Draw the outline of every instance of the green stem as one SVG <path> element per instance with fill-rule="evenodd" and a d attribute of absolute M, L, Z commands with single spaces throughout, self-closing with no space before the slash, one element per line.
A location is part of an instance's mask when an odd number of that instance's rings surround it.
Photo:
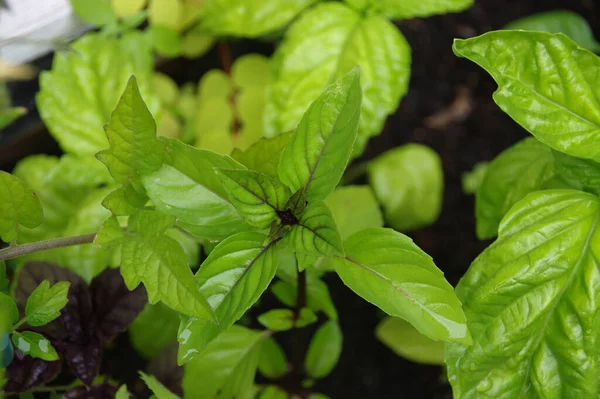
<path fill-rule="evenodd" d="M 20 245 L 16 245 L 0 250 L 0 261 L 18 257 L 24 255 L 56 248 L 72 246 L 92 243 L 97 233 L 92 233 L 83 235 L 68 237 L 54 239 L 36 242 Z"/>

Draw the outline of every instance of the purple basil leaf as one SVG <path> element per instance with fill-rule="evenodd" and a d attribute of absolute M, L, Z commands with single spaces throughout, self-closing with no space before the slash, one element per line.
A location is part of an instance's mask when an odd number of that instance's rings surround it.
<path fill-rule="evenodd" d="M 63 395 L 61 399 L 114 399 L 119 388 L 109 384 L 105 383 L 100 385 L 94 385 L 90 387 L 84 386 L 80 386 L 73 388 L 69 390 Z"/>
<path fill-rule="evenodd" d="M 84 284 L 79 284 L 70 287 L 68 295 L 68 303 L 62 311 L 60 319 L 67 333 L 66 342 L 85 345 L 90 341 L 92 336 L 94 336 L 97 325 L 94 315 L 94 308 L 89 288 Z"/>
<path fill-rule="evenodd" d="M 102 346 L 100 340 L 93 335 L 87 343 L 68 344 L 66 347 L 65 357 L 73 374 L 87 385 L 90 386 L 94 378 L 98 375 L 102 359 Z"/>
<path fill-rule="evenodd" d="M 125 331 L 143 309 L 147 302 L 147 296 L 145 288 L 141 285 L 132 291 L 128 290 L 118 269 L 106 269 L 100 275 L 93 279 L 90 288 L 92 295 L 98 327 L 97 333 L 103 342 L 110 342 L 120 333 Z"/>
<path fill-rule="evenodd" d="M 7 381 L 2 390 L 8 392 L 22 392 L 29 391 L 31 388 L 42 385 L 47 383 L 60 373 L 62 366 L 62 360 L 50 362 L 28 356 L 19 350 L 15 350 L 15 357 L 10 365 L 6 369 L 6 375 Z"/>
<path fill-rule="evenodd" d="M 179 396 L 183 395 L 182 383 L 184 368 L 177 365 L 177 357 L 178 345 L 177 343 L 173 343 L 160 352 L 149 364 L 147 368 L 148 374 L 152 375 L 172 392 Z"/>

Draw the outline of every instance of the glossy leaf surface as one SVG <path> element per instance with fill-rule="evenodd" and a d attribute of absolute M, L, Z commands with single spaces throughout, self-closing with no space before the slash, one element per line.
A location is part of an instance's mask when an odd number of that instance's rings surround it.
<path fill-rule="evenodd" d="M 343 249 L 340 234 L 337 229 L 332 213 L 324 202 L 318 201 L 309 204 L 298 220 L 298 224 L 294 225 L 291 230 L 285 238 L 286 243 L 290 249 L 299 254 L 303 254 L 313 256 L 325 256 L 342 255 Z"/>
<path fill-rule="evenodd" d="M 367 10 L 374 13 L 381 14 L 394 19 L 406 19 L 418 17 L 426 17 L 436 15 L 462 11 L 468 8 L 473 4 L 473 0 L 430 0 L 426 1 L 412 0 L 344 0 L 349 4 L 360 10 Z"/>

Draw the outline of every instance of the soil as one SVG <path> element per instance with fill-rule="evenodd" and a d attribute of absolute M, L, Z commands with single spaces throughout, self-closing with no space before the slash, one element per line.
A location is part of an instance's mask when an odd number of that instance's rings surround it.
<path fill-rule="evenodd" d="M 593 0 L 476 0 L 476 5 L 470 10 L 459 14 L 403 21 L 397 25 L 413 48 L 413 64 L 410 90 L 396 114 L 390 117 L 382 134 L 372 140 L 362 160 L 368 160 L 393 147 L 411 142 L 423 143 L 435 149 L 441 156 L 445 173 L 445 191 L 443 212 L 434 226 L 411 233 L 417 244 L 431 255 L 451 283 L 455 285 L 473 260 L 489 243 L 476 240 L 474 230 L 473 198 L 462 193 L 461 176 L 478 162 L 491 159 L 527 134 L 496 106 L 491 97 L 496 85 L 486 73 L 472 63 L 454 56 L 451 48 L 453 38 L 466 38 L 497 29 L 518 18 L 538 12 L 559 9 L 568 9 L 583 15 L 594 29 L 596 37 L 600 37 L 600 3 Z M 334 276 L 328 276 L 328 282 L 339 311 L 344 338 L 344 349 L 339 365 L 331 375 L 316 384 L 315 389 L 336 398 L 413 398 L 434 399 L 451 398 L 451 390 L 443 378 L 443 370 L 439 367 L 414 364 L 395 355 L 374 338 L 373 331 L 383 314 L 356 296 Z M 26 119 L 8 131 L 8 137 L 0 138 L 0 168 L 9 169 L 17 159 L 29 153 L 46 152 L 56 153 L 59 149 L 34 119 Z M 162 68 L 180 82 L 197 81 L 203 71 L 218 66 L 218 55 L 216 49 L 201 60 L 193 62 L 174 61 Z M 231 44 L 233 56 L 249 52 L 270 53 L 272 44 L 242 41 Z M 30 96 L 19 95 L 16 102 L 35 111 L 32 95 L 36 87 L 25 87 Z M 42 68 L 50 65 L 47 59 L 40 61 Z M 450 108 L 454 111 L 440 116 L 439 112 Z"/>

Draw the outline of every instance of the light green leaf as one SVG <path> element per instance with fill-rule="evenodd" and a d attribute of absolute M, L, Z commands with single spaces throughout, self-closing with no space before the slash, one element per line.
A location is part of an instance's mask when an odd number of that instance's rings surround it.
<path fill-rule="evenodd" d="M 152 88 L 160 99 L 163 104 L 176 105 L 179 98 L 179 89 L 176 82 L 169 76 L 159 72 L 155 72 L 152 77 Z"/>
<path fill-rule="evenodd" d="M 369 137 L 379 134 L 388 115 L 395 111 L 408 88 L 411 60 L 410 47 L 397 28 L 384 17 L 368 14 L 364 15 L 340 3 L 328 2 L 318 5 L 304 13 L 288 30 L 282 43 L 276 51 L 272 63 L 273 76 L 267 91 L 267 104 L 265 112 L 266 132 L 268 136 L 295 129 L 309 105 L 321 94 L 326 87 L 357 65 L 361 68 L 361 83 L 363 95 L 359 131 L 353 153 L 354 157 L 362 152 Z"/>
<path fill-rule="evenodd" d="M 259 360 L 258 365 L 258 369 L 263 376 L 272 379 L 278 379 L 285 375 L 288 370 L 287 359 L 284 351 L 274 338 L 268 337 L 261 343 Z"/>
<path fill-rule="evenodd" d="M 475 260 L 457 287 L 457 295 L 463 302 L 469 326 L 475 345 L 468 347 L 457 344 L 446 344 L 446 353 L 449 379 L 456 398 L 593 398 L 599 396 L 600 388 L 595 382 L 598 375 L 598 353 L 595 348 L 599 339 L 597 318 L 600 277 L 598 270 L 600 231 L 597 224 L 600 219 L 600 201 L 597 196 L 573 190 L 549 190 L 532 193 L 516 204 L 504 218 L 500 226 L 498 239 Z"/>
<path fill-rule="evenodd" d="M 115 399 L 130 399 L 130 395 L 127 389 L 127 386 L 125 385 L 121 385 L 121 386 L 118 390 L 115 396 Z"/>
<path fill-rule="evenodd" d="M 247 223 L 260 229 L 265 229 L 269 227 L 274 220 L 278 218 L 278 212 L 285 211 L 284 207 L 291 195 L 290 190 L 281 183 L 277 178 L 273 177 L 249 170 L 217 169 L 217 174 L 222 180 L 231 202 L 239 213 Z"/>
<path fill-rule="evenodd" d="M 267 85 L 269 77 L 269 58 L 266 57 L 260 54 L 247 54 L 236 59 L 231 68 L 231 78 L 233 83 L 239 88 L 244 90 L 255 87 L 264 87 Z"/>
<path fill-rule="evenodd" d="M 237 148 L 233 150 L 231 156 L 237 161 L 252 170 L 272 176 L 277 177 L 278 175 L 277 170 L 283 150 L 291 138 L 291 133 L 284 133 L 268 138 L 262 138 L 248 148 L 244 151 Z"/>
<path fill-rule="evenodd" d="M 425 17 L 442 14 L 458 12 L 465 10 L 473 5 L 474 0 L 429 0 L 425 1 L 413 0 L 344 0 L 359 10 L 367 10 L 372 13 L 381 14 L 394 19 L 408 19 L 418 17 Z"/>
<path fill-rule="evenodd" d="M 0 292 L 0 310 L 0 331 L 5 331 L 4 328 L 8 327 L 12 324 L 16 323 L 19 318 L 19 312 L 14 299 L 10 296 L 4 293 Z"/>
<path fill-rule="evenodd" d="M 274 331 L 286 331 L 291 329 L 295 327 L 295 322 L 294 311 L 290 309 L 274 309 L 260 315 L 259 315 L 257 319 L 259 323 L 265 327 Z"/>
<path fill-rule="evenodd" d="M 132 291 L 142 281 L 147 290 L 149 302 L 153 304 L 160 300 L 166 305 L 179 312 L 205 320 L 216 320 L 214 313 L 204 296 L 198 290 L 197 283 L 187 263 L 187 256 L 177 241 L 165 235 L 165 231 L 174 225 L 176 218 L 151 211 L 141 211 L 129 219 L 128 232 L 121 245 L 121 273 L 128 288 Z"/>
<path fill-rule="evenodd" d="M 318 0 L 213 0 L 205 3 L 201 25 L 203 29 L 216 36 L 228 36 L 254 38 L 273 32 L 282 28 L 304 9 Z"/>
<path fill-rule="evenodd" d="M 151 79 L 153 67 L 152 53 L 148 42 L 141 32 L 129 32 L 117 38 L 88 33 L 76 41 L 68 52 L 58 52 L 54 58 L 52 70 L 40 74 L 40 91 L 36 98 L 40 114 L 50 132 L 64 151 L 80 155 L 93 154 L 107 147 L 108 142 L 102 127 L 109 121 L 110 113 L 115 107 L 131 75 L 135 75 L 143 97 L 153 115 L 158 118 L 159 102 L 151 90 Z"/>
<path fill-rule="evenodd" d="M 338 362 L 342 352 L 343 342 L 343 337 L 339 325 L 334 321 L 329 321 L 318 328 L 311 341 L 306 355 L 305 364 L 305 368 L 309 375 L 314 378 L 323 378 L 330 374 L 333 370 Z"/>
<path fill-rule="evenodd" d="M 21 352 L 34 358 L 39 358 L 46 361 L 55 361 L 59 359 L 59 357 L 55 349 L 50 342 L 50 341 L 40 334 L 29 331 L 22 332 L 14 332 L 12 336 L 12 340 L 16 348 L 18 348 Z"/>
<path fill-rule="evenodd" d="M 147 31 L 153 46 L 158 55 L 169 58 L 174 58 L 180 55 L 182 51 L 182 44 L 181 37 L 177 31 L 171 27 L 156 25 L 151 25 Z"/>
<path fill-rule="evenodd" d="M 403 146 L 392 149 L 370 162 L 368 169 L 369 181 L 376 197 L 383 207 L 385 219 L 389 226 L 401 231 L 408 231 L 431 225 L 438 217 L 442 208 L 444 181 L 441 160 L 437 153 L 430 148 L 420 144 L 408 144 Z"/>
<path fill-rule="evenodd" d="M 21 179 L 6 172 L 0 170 L 0 239 L 5 242 L 9 243 L 17 239 L 17 232 L 19 225 L 21 225 L 29 228 L 33 228 L 41 224 L 43 220 L 43 213 L 41 204 L 36 195 Z"/>
<path fill-rule="evenodd" d="M 112 216 L 105 221 L 96 235 L 93 243 L 101 247 L 109 247 L 120 244 L 120 241 L 125 237 L 125 233 L 122 228 L 116 216 Z"/>
<path fill-rule="evenodd" d="M 160 168 L 165 158 L 164 143 L 156 138 L 156 126 L 152 117 L 141 96 L 135 77 L 132 76 L 129 81 L 125 90 L 115 109 L 112 113 L 108 124 L 105 129 L 109 142 L 110 148 L 99 152 L 96 157 L 105 164 L 116 181 L 124 185 L 138 181 L 140 174 L 148 174 L 154 172 Z"/>
<path fill-rule="evenodd" d="M 198 58 L 204 55 L 212 48 L 215 41 L 213 37 L 197 30 L 193 29 L 182 37 L 181 45 L 181 49 L 182 55 L 188 58 Z"/>
<path fill-rule="evenodd" d="M 186 365 L 183 380 L 184 398 L 208 398 L 223 399 L 235 397 L 239 394 L 250 391 L 256 370 L 262 341 L 268 337 L 268 333 L 251 330 L 240 326 L 234 325 L 222 334 L 209 345 L 205 352 Z"/>
<path fill-rule="evenodd" d="M 110 5 L 116 14 L 121 18 L 131 16 L 141 11 L 146 3 L 146 0 L 110 0 Z"/>
<path fill-rule="evenodd" d="M 440 341 L 435 341 L 425 336 L 419 332 L 409 323 L 403 319 L 392 317 L 387 317 L 378 324 L 375 333 L 378 339 L 381 341 L 398 355 L 416 363 L 431 364 L 440 366 L 445 364 L 445 344 Z"/>
<path fill-rule="evenodd" d="M 113 215 L 122 216 L 128 216 L 134 214 L 148 202 L 147 194 L 136 191 L 132 184 L 127 184 L 109 193 L 102 201 L 102 206 L 110 211 Z"/>
<path fill-rule="evenodd" d="M 461 342 L 470 345 L 471 340 L 463 311 L 451 285 L 445 280 L 442 272 L 436 267 L 431 258 L 406 236 L 391 229 L 367 229 L 353 235 L 344 242 L 347 257 L 337 260 L 334 268 L 345 284 L 361 297 L 377 306 L 390 315 L 403 318 L 411 323 L 422 333 L 436 340 Z"/>
<path fill-rule="evenodd" d="M 383 218 L 381 211 L 372 191 L 369 186 L 342 186 L 336 188 L 334 192 L 324 201 L 331 211 L 333 215 L 342 239 L 346 239 L 353 234 L 361 230 L 368 228 L 383 227 Z"/>
<path fill-rule="evenodd" d="M 194 235 L 213 240 L 222 240 L 237 232 L 246 231 L 252 229 L 243 220 L 229 201 L 227 194 L 220 179 L 215 172 L 213 168 L 236 169 L 243 169 L 242 165 L 227 156 L 223 156 L 210 151 L 197 149 L 182 143 L 178 140 L 165 139 L 168 154 L 167 163 L 154 173 L 142 176 L 142 183 L 157 210 L 170 215 L 177 217 L 178 225 Z"/>
<path fill-rule="evenodd" d="M 149 0 L 149 14 L 148 19 L 151 26 L 164 26 L 173 29 L 177 29 L 179 26 L 179 22 L 183 12 L 183 4 L 182 0 Z"/>
<path fill-rule="evenodd" d="M 148 304 L 129 327 L 128 331 L 131 344 L 135 350 L 139 353 L 146 359 L 151 359 L 159 355 L 160 352 L 170 344 L 176 341 L 180 319 L 178 313 L 163 304 L 159 302 L 153 305 Z"/>
<path fill-rule="evenodd" d="M 325 199 L 334 189 L 338 183 L 349 161 L 356 135 L 360 113 L 361 96 L 360 87 L 360 71 L 355 67 L 341 79 L 328 87 L 319 98 L 312 103 L 306 112 L 289 142 L 283 151 L 278 169 L 279 179 L 294 192 L 302 189 L 306 192 L 307 202 L 316 201 Z"/>
<path fill-rule="evenodd" d="M 76 15 L 84 21 L 97 26 L 103 26 L 116 21 L 116 16 L 110 4 L 107 0 L 70 0 L 71 5 Z"/>
<path fill-rule="evenodd" d="M 308 269 L 306 279 L 307 301 L 306 306 L 316 312 L 323 311 L 331 320 L 337 320 L 339 316 L 331 298 L 327 284 L 320 279 L 310 271 L 315 269 Z M 296 278 L 276 282 L 271 288 L 274 295 L 284 304 L 289 307 L 295 307 L 297 295 Z"/>
<path fill-rule="evenodd" d="M 344 254 L 341 239 L 331 212 L 325 203 L 321 201 L 317 201 L 309 204 L 300 217 L 297 224 L 293 225 L 292 228 L 285 238 L 286 245 L 296 253 L 315 256 L 332 256 Z"/>
<path fill-rule="evenodd" d="M 4 109 L 0 108 L 0 131 L 6 127 L 11 124 L 16 120 L 27 113 L 27 109 L 23 107 L 13 107 L 11 108 L 6 108 Z"/>
<path fill-rule="evenodd" d="M 278 387 L 274 385 L 270 385 L 263 389 L 257 399 L 287 399 L 290 397 L 287 392 Z"/>
<path fill-rule="evenodd" d="M 171 228 L 165 232 L 168 236 L 176 240 L 182 247 L 187 257 L 188 265 L 193 269 L 197 269 L 199 265 L 200 261 L 200 244 L 197 239 L 193 237 L 187 233 L 179 229 L 175 228 Z"/>
<path fill-rule="evenodd" d="M 244 314 L 259 298 L 266 289 L 273 278 L 279 263 L 279 249 L 273 241 L 264 246 L 266 235 L 256 232 L 245 232 L 231 236 L 223 241 L 213 249 L 196 274 L 199 286 L 199 291 L 208 301 L 215 312 L 220 324 L 218 327 L 203 320 L 183 318 L 178 336 L 180 344 L 179 353 L 180 364 L 186 362 L 194 356 L 201 353 L 206 349 L 206 345 L 220 333 L 228 328 Z"/>
<path fill-rule="evenodd" d="M 600 67 L 600 59 L 594 54 L 577 46 L 574 42 L 564 35 L 539 32 L 517 31 L 497 31 L 467 40 L 455 40 L 453 48 L 456 55 L 472 60 L 490 73 L 499 86 L 494 95 L 495 102 L 518 123 L 542 142 L 559 151 L 581 158 L 600 160 L 600 88 L 597 84 L 597 72 Z"/>
<path fill-rule="evenodd" d="M 50 286 L 49 280 L 44 280 L 31 294 L 26 301 L 25 315 L 27 322 L 30 326 L 41 326 L 46 324 L 60 316 L 60 312 L 68 301 L 69 282 L 60 282 Z"/>
<path fill-rule="evenodd" d="M 569 37 L 579 45 L 592 51 L 600 51 L 600 44 L 595 40 L 592 29 L 586 20 L 581 16 L 574 12 L 566 10 L 556 10 L 535 14 L 521 18 L 506 25 L 504 29 L 509 30 L 518 30 L 539 31 L 551 33 L 562 33 Z"/>
<path fill-rule="evenodd" d="M 158 399 L 179 399 L 179 397 L 170 391 L 153 376 L 144 373 L 140 371 L 139 373 L 142 379 L 148 387 L 156 397 Z"/>
<path fill-rule="evenodd" d="M 600 164 L 591 160 L 576 158 L 560 152 L 553 150 L 552 154 L 554 162 L 554 169 L 557 176 L 568 186 L 577 189 L 595 194 L 600 196 Z"/>
<path fill-rule="evenodd" d="M 472 170 L 462 173 L 461 180 L 463 193 L 468 194 L 475 194 L 481 185 L 484 179 L 486 173 L 489 166 L 489 162 L 479 162 L 474 166 Z"/>

